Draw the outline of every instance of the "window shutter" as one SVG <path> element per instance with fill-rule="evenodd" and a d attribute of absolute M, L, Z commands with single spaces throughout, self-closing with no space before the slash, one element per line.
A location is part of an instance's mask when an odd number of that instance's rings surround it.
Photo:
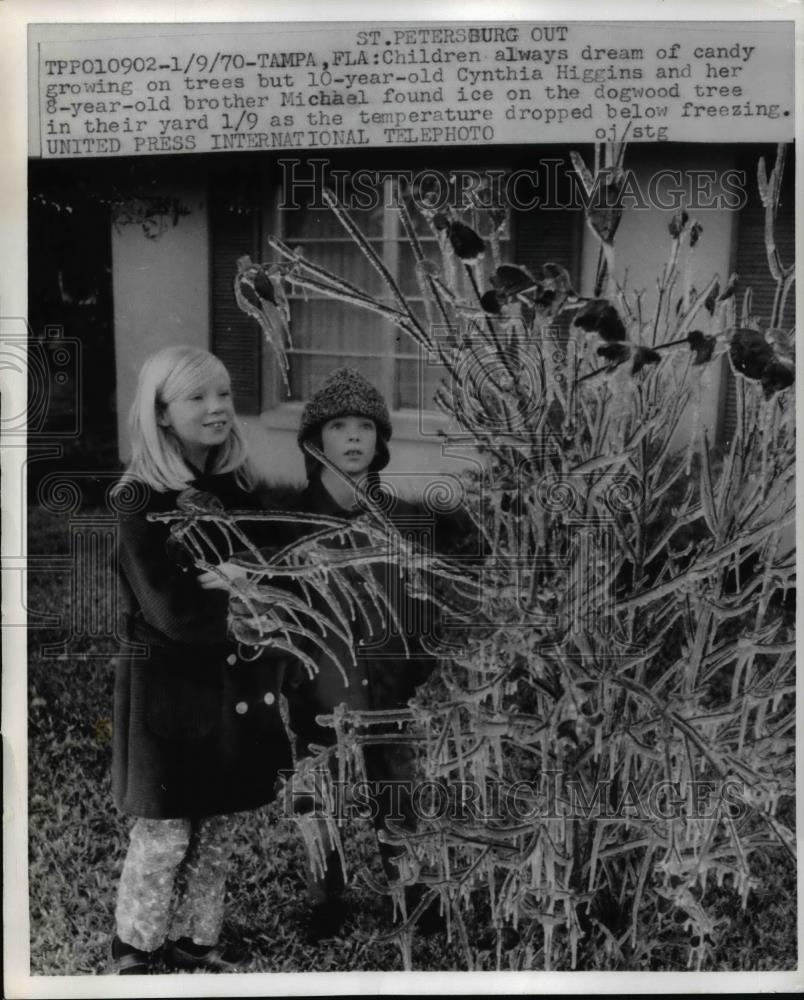
<path fill-rule="evenodd" d="M 541 276 L 541 266 L 546 263 L 554 263 L 567 269 L 573 284 L 577 289 L 579 278 L 580 249 L 583 214 L 582 209 L 570 209 L 542 210 L 536 208 L 530 211 L 517 211 L 512 213 L 515 236 L 515 263 L 527 267 L 537 279 Z"/>
<path fill-rule="evenodd" d="M 569 208 L 536 207 L 512 211 L 512 226 L 515 252 L 513 262 L 529 269 L 538 280 L 542 276 L 542 264 L 551 263 L 567 268 L 574 287 L 578 288 L 580 280 L 580 262 L 584 213 L 580 207 Z M 553 196 L 556 204 L 570 205 L 572 192 L 569 178 L 572 173 L 571 163 L 567 160 L 558 175 L 558 184 Z M 565 312 L 559 319 L 559 327 L 563 334 L 567 333 L 571 317 Z"/>
<path fill-rule="evenodd" d="M 738 321 L 741 314 L 743 297 L 747 288 L 752 288 L 752 313 L 761 319 L 764 331 L 768 326 L 774 299 L 776 284 L 769 271 L 764 236 L 764 209 L 759 196 L 756 178 L 758 155 L 756 153 L 742 164 L 747 176 L 747 203 L 740 212 L 737 223 L 737 238 L 734 270 L 739 276 L 736 295 Z M 783 263 L 789 264 L 795 258 L 794 193 L 795 162 L 790 148 L 788 149 L 775 225 L 775 240 Z M 736 377 L 726 360 L 726 387 L 721 420 L 720 439 L 725 446 L 730 441 L 736 426 Z M 785 314 L 782 318 L 783 327 L 787 329 L 795 325 L 795 293 L 788 296 Z M 773 164 L 773 154 L 765 158 L 769 170 Z"/>
<path fill-rule="evenodd" d="M 542 276 L 542 264 L 550 263 L 565 267 L 575 290 L 579 289 L 584 216 L 582 208 L 543 208 L 538 207 L 528 210 L 512 211 L 512 226 L 514 237 L 514 262 L 527 268 L 537 280 Z M 577 311 L 563 311 L 557 318 L 553 334 L 558 344 L 566 345 L 570 337 L 570 326 Z M 571 204 L 571 193 L 568 178 L 573 170 L 567 159 L 559 174 L 563 187 L 559 186 L 554 196 L 558 204 Z"/>
<path fill-rule="evenodd" d="M 251 185 L 243 186 L 244 182 L 229 183 L 225 179 L 212 181 L 210 199 L 211 267 L 210 285 L 212 298 L 212 350 L 225 364 L 231 376 L 236 412 L 246 415 L 257 415 L 261 409 L 261 372 L 262 336 L 258 323 L 243 313 L 236 303 L 233 287 L 238 258 L 246 254 L 259 261 L 261 211 L 256 196 L 250 197 Z"/>

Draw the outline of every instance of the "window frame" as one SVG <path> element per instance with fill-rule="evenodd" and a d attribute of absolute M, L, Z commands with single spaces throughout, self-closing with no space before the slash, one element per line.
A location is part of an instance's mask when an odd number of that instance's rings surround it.
<path fill-rule="evenodd" d="M 389 409 L 396 414 L 413 418 L 417 414 L 425 414 L 427 424 L 440 425 L 442 413 L 433 406 L 424 406 L 419 385 L 418 400 L 414 405 L 399 405 L 397 392 L 399 384 L 397 363 L 401 361 L 422 363 L 420 351 L 373 352 L 340 350 L 336 352 L 315 348 L 290 348 L 287 352 L 289 365 L 293 364 L 293 356 L 335 356 L 346 359 L 369 358 L 383 362 L 382 385 L 377 385 L 389 401 Z M 369 237 L 369 242 L 381 246 L 383 262 L 395 278 L 400 279 L 401 246 L 406 240 L 399 215 L 391 206 L 394 178 L 390 175 L 384 179 L 382 235 Z M 281 181 L 272 185 L 262 213 L 262 231 L 274 233 L 281 239 L 293 245 L 348 244 L 351 238 L 345 233 L 342 237 L 286 237 L 285 212 L 281 207 L 282 191 Z M 288 397 L 284 383 L 278 370 L 271 373 L 263 363 L 261 413 L 277 413 L 276 425 L 283 426 L 297 415 L 304 401 Z M 516 242 L 512 226 L 514 215 L 508 208 L 506 230 L 499 242 L 513 249 Z M 400 334 L 398 328 L 386 319 L 377 316 L 376 322 L 383 325 L 389 339 Z M 510 169 L 496 164 L 490 164 L 477 168 L 479 172 Z M 427 245 L 437 245 L 435 236 L 420 234 L 420 240 Z M 305 300 L 304 294 L 288 292 L 290 303 Z M 422 295 L 414 294 L 408 298 L 415 303 L 423 302 Z M 306 297 L 323 301 L 327 297 L 311 295 Z M 288 420 L 278 413 L 286 409 Z"/>

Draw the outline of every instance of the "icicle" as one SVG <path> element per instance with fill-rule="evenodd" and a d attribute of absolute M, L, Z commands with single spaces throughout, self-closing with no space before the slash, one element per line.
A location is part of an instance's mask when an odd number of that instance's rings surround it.
<path fill-rule="evenodd" d="M 402 930 L 397 937 L 397 941 L 401 956 L 404 970 L 407 971 L 412 971 L 412 934 L 410 930 Z"/>
<path fill-rule="evenodd" d="M 686 459 L 685 473 L 688 477 L 691 473 L 692 463 L 698 442 L 701 404 L 699 396 L 695 396 L 692 400 L 692 416 L 689 440 Z"/>
<path fill-rule="evenodd" d="M 776 403 L 775 397 L 761 405 L 762 420 L 761 433 L 761 461 L 760 480 L 763 485 L 763 496 L 766 495 L 770 479 L 768 472 L 769 453 L 773 436 L 773 419 Z"/>
<path fill-rule="evenodd" d="M 731 693 L 731 699 L 735 701 L 738 696 L 741 675 L 747 659 L 743 654 L 737 657 L 734 669 L 734 673 L 732 678 Z"/>
<path fill-rule="evenodd" d="M 594 726 L 594 745 L 593 758 L 595 762 L 598 762 L 602 754 L 602 731 L 603 727 L 601 723 Z"/>
<path fill-rule="evenodd" d="M 573 919 L 570 929 L 571 967 L 573 971 L 577 968 L 577 956 L 580 933 L 579 928 L 577 923 L 577 919 Z"/>

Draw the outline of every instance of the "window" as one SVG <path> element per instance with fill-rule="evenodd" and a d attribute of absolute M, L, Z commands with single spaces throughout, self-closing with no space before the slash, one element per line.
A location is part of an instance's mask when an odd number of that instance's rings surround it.
<path fill-rule="evenodd" d="M 407 334 L 375 314 L 348 303 L 299 289 L 290 294 L 292 347 L 289 353 L 291 400 L 306 400 L 331 369 L 346 363 L 357 367 L 383 394 L 392 408 L 433 408 L 432 398 L 440 376 L 437 366 L 428 364 L 417 343 Z M 279 236 L 294 248 L 299 248 L 304 255 L 367 292 L 393 304 L 384 281 L 330 210 L 301 207 L 277 211 Z M 374 208 L 350 207 L 349 213 L 387 268 L 424 326 L 428 323 L 423 297 L 418 283 L 414 256 L 395 205 L 397 186 L 393 178 L 385 178 Z M 437 262 L 440 258 L 436 235 L 422 215 L 412 207 L 410 214 L 425 255 Z M 466 276 L 458 269 L 457 276 L 462 293 L 471 293 Z M 352 205 L 359 204 L 347 185 L 342 197 Z"/>
<path fill-rule="evenodd" d="M 238 410 L 246 415 L 269 411 L 289 401 L 303 402 L 333 368 L 349 363 L 363 372 L 384 395 L 392 409 L 433 409 L 432 397 L 440 376 L 438 367 L 420 358 L 420 348 L 408 336 L 375 314 L 351 304 L 297 289 L 291 295 L 290 397 L 286 394 L 270 350 L 262 346 L 257 324 L 238 310 L 231 293 L 237 258 L 247 253 L 255 260 L 271 260 L 264 239 L 273 233 L 317 262 L 370 293 L 391 299 L 379 276 L 329 208 L 281 208 L 283 170 L 270 155 L 248 158 L 210 178 L 210 211 L 212 286 L 212 346 L 231 372 Z M 574 282 L 578 280 L 583 212 L 570 208 L 545 211 L 509 208 L 499 243 L 501 260 L 521 264 L 538 274 L 542 264 L 548 261 L 567 267 Z M 415 263 L 395 205 L 396 184 L 386 173 L 385 186 L 372 209 L 350 208 L 350 214 L 396 279 L 421 321 L 426 324 L 425 309 L 417 281 Z M 428 151 L 443 176 L 483 152 L 474 147 Z M 426 256 L 440 262 L 436 235 L 418 211 L 410 212 Z M 510 169 L 533 165 L 535 153 L 527 148 L 519 161 L 510 151 L 493 153 Z M 414 176 L 424 176 L 427 161 L 402 150 Z M 488 224 L 467 211 L 461 219 L 487 236 Z M 454 275 L 467 299 L 473 294 L 460 263 Z M 478 280 L 483 290 L 494 265 L 486 259 Z M 355 160 L 353 155 L 337 164 L 350 166 L 340 176 L 354 178 Z M 298 176 L 311 177 L 314 172 L 302 160 Z M 477 168 L 477 173 L 499 169 L 490 161 Z M 338 182 L 339 196 L 348 198 L 348 185 Z M 309 189 L 296 200 L 300 205 L 311 201 Z M 550 147 L 550 158 L 556 158 L 556 148 Z M 388 155 L 385 163 L 399 163 Z"/>

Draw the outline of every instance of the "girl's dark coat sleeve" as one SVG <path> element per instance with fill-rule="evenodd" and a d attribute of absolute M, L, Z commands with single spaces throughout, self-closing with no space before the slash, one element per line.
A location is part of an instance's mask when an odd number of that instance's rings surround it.
<path fill-rule="evenodd" d="M 202 591 L 197 581 L 197 572 L 193 569 L 184 570 L 169 557 L 167 549 L 169 530 L 165 524 L 149 522 L 144 514 L 128 516 L 121 524 L 119 555 L 121 575 L 131 592 L 136 613 L 146 625 L 157 631 L 171 642 L 199 644 L 209 642 L 226 642 L 226 622 L 227 596 L 224 591 Z"/>

